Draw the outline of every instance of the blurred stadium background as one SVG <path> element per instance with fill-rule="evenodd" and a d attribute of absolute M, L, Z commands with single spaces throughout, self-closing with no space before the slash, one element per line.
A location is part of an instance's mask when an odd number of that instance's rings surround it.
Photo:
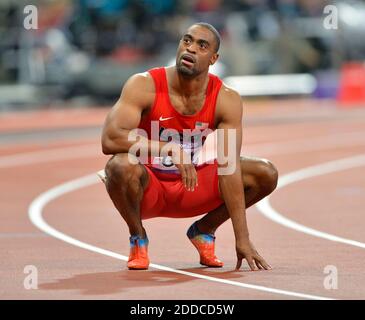
<path fill-rule="evenodd" d="M 0 0 L 0 111 L 45 108 L 92 106 L 110 106 L 120 93 L 122 85 L 130 75 L 153 67 L 174 63 L 175 53 L 181 32 L 193 22 L 202 21 L 212 23 L 222 34 L 221 56 L 219 62 L 211 71 L 222 77 L 245 97 L 278 96 L 290 96 L 340 100 L 356 104 L 365 102 L 365 74 L 363 62 L 365 55 L 365 1 L 283 0 L 105 0 L 38 0 L 34 1 L 12 0 Z M 23 7 L 30 4 L 35 5 L 38 10 L 38 30 L 26 30 L 23 25 L 26 14 Z M 335 5 L 338 13 L 338 29 L 328 29 L 324 28 L 324 20 L 328 15 L 323 11 L 326 5 Z"/>

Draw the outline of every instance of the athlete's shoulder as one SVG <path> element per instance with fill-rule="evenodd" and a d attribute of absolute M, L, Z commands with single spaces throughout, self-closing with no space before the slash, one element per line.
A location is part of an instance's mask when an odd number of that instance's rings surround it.
<path fill-rule="evenodd" d="M 231 87 L 223 83 L 221 87 L 217 98 L 216 113 L 216 118 L 218 123 L 224 119 L 241 119 L 242 115 L 242 102 L 241 97 L 237 91 Z"/>
<path fill-rule="evenodd" d="M 227 104 L 231 105 L 232 103 L 241 105 L 241 97 L 237 90 L 229 86 L 223 82 L 218 95 L 218 100 L 217 102 L 225 105 Z"/>
<path fill-rule="evenodd" d="M 155 89 L 153 80 L 151 76 L 148 72 L 143 72 L 141 73 L 137 73 L 130 76 L 123 86 L 120 98 L 123 102 L 127 103 L 127 102 L 134 105 L 139 106 L 144 109 L 149 107 L 153 103 L 155 95 Z"/>
<path fill-rule="evenodd" d="M 154 92 L 154 84 L 152 76 L 147 70 L 146 72 L 136 73 L 129 77 L 124 86 L 124 89 L 131 89 L 133 90 L 138 89 L 143 89 L 143 92 Z"/>

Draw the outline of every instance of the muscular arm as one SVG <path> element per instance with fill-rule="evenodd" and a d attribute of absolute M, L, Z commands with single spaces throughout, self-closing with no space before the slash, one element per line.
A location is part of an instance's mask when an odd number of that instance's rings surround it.
<path fill-rule="evenodd" d="M 244 185 L 242 180 L 240 160 L 240 154 L 242 139 L 242 109 L 241 98 L 234 90 L 223 87 L 218 97 L 217 106 L 217 127 L 219 131 L 217 135 L 218 141 L 219 182 L 222 195 L 233 226 L 236 243 L 237 264 L 236 269 L 240 268 L 244 257 L 252 270 L 256 270 L 256 266 L 260 269 L 270 269 L 270 267 L 266 262 L 259 254 L 249 239 L 249 234 L 246 217 L 244 190 Z M 224 161 L 230 166 L 223 171 L 228 171 L 223 174 L 221 169 L 226 166 L 221 160 L 227 157 L 228 161 Z M 229 130 L 233 131 L 233 136 L 229 135 Z M 233 145 L 233 148 L 229 148 Z"/>
<path fill-rule="evenodd" d="M 219 113 L 220 117 L 217 127 L 221 131 L 222 135 L 218 132 L 218 152 L 225 151 L 226 157 L 228 150 L 228 143 L 234 143 L 234 153 L 229 155 L 235 164 L 231 174 L 219 175 L 219 180 L 221 192 L 223 197 L 232 222 L 237 245 L 248 240 L 249 234 L 246 221 L 245 204 L 243 185 L 240 162 L 240 154 L 242 139 L 242 104 L 240 96 L 236 92 L 231 89 L 222 87 L 218 100 Z M 235 141 L 228 141 L 228 129 L 233 129 Z M 219 164 L 220 169 L 226 166 L 223 164 Z"/>
<path fill-rule="evenodd" d="M 129 79 L 124 86 L 120 97 L 107 116 L 104 125 L 102 133 L 102 149 L 104 154 L 127 153 L 134 142 L 132 141 L 128 141 L 128 135 L 132 129 L 137 128 L 140 122 L 142 113 L 145 109 L 152 105 L 154 93 L 153 80 L 146 74 L 136 74 Z"/>
<path fill-rule="evenodd" d="M 218 97 L 217 106 L 217 128 L 224 132 L 222 136 L 218 131 L 218 162 L 220 159 L 220 154 L 228 155 L 229 159 L 233 160 L 234 165 L 232 170 L 227 174 L 218 176 L 222 195 L 233 226 L 236 243 L 237 262 L 236 269 L 240 268 L 244 257 L 252 270 L 256 270 L 256 266 L 260 269 L 272 269 L 259 254 L 249 239 L 249 233 L 246 218 L 244 187 L 241 173 L 240 154 L 242 139 L 242 106 L 240 96 L 233 90 L 223 87 Z M 228 141 L 228 131 L 233 128 L 234 134 L 230 139 L 235 141 Z M 228 144 L 234 144 L 233 152 L 228 153 Z M 219 169 L 225 166 L 221 163 Z"/>
<path fill-rule="evenodd" d="M 182 180 L 187 190 L 192 191 L 197 184 L 197 175 L 194 167 L 190 162 L 190 157 L 177 144 L 166 142 L 152 141 L 140 135 L 138 141 L 127 139 L 132 129 L 136 129 L 140 123 L 143 111 L 148 109 L 153 104 L 155 97 L 155 90 L 153 80 L 147 72 L 143 74 L 137 74 L 131 77 L 126 83 L 122 91 L 120 98 L 109 113 L 105 121 L 102 133 L 102 150 L 104 154 L 129 153 L 133 145 L 138 142 L 139 151 L 151 155 L 161 154 L 161 150 L 165 148 L 168 155 L 172 156 L 172 159 L 180 172 Z M 188 160 L 186 164 L 182 163 L 182 159 Z"/>
<path fill-rule="evenodd" d="M 148 109 L 153 104 L 155 96 L 155 90 L 153 80 L 148 73 L 144 73 L 134 75 L 128 80 L 124 86 L 120 97 L 107 116 L 103 127 L 101 143 L 102 143 L 102 150 L 104 154 L 128 153 L 132 147 L 136 142 L 134 139 L 128 140 L 128 136 L 132 130 L 137 128 L 141 120 L 143 111 Z M 161 149 L 168 143 L 155 141 L 153 143 L 143 136 L 139 136 L 139 147 L 146 149 L 142 151 L 152 154 L 160 154 Z"/>

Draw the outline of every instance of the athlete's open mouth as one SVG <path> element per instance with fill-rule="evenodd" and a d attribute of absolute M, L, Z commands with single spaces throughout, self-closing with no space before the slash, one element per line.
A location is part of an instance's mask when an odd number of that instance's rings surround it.
<path fill-rule="evenodd" d="M 184 63 L 186 65 L 192 66 L 195 62 L 195 58 L 191 55 L 187 54 L 183 54 L 185 55 L 182 55 L 181 59 L 182 63 Z"/>

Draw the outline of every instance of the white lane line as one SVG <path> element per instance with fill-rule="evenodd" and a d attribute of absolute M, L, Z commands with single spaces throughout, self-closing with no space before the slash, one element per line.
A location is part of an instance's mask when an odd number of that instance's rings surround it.
<path fill-rule="evenodd" d="M 18 166 L 31 165 L 37 163 L 43 163 L 47 162 L 63 160 L 67 159 L 71 159 L 94 156 L 101 154 L 101 145 L 94 143 L 90 144 L 60 148 L 50 149 L 20 153 L 11 155 L 3 156 L 0 157 L 0 168 L 5 168 Z"/>
<path fill-rule="evenodd" d="M 296 152 L 306 152 L 316 150 L 321 150 L 324 146 L 336 148 L 341 147 L 351 147 L 355 145 L 365 145 L 365 132 L 351 132 L 349 133 L 328 135 L 316 138 L 315 140 L 301 139 L 289 141 L 281 141 L 273 143 L 260 143 L 248 144 L 245 146 L 243 155 L 251 153 L 269 155 L 282 154 Z M 59 148 L 55 148 L 14 154 L 10 155 L 0 156 L 0 168 L 5 168 L 17 166 L 30 165 L 41 163 L 71 159 L 84 158 L 92 156 L 101 156 L 101 145 L 98 143 L 88 143 L 90 144 Z M 212 149 L 206 148 L 207 153 L 206 158 L 207 161 L 213 157 L 216 151 L 214 149 L 214 137 L 210 135 L 205 143 L 211 145 Z"/>
<path fill-rule="evenodd" d="M 71 237 L 57 230 L 45 222 L 42 216 L 42 212 L 45 206 L 51 201 L 65 194 L 97 183 L 100 181 L 95 173 L 59 185 L 43 193 L 33 200 L 29 207 L 28 214 L 30 219 L 35 226 L 46 233 L 58 239 L 78 247 L 101 254 L 121 260 L 127 261 L 128 257 L 117 253 L 94 246 Z M 306 299 L 323 300 L 335 300 L 331 298 L 313 295 L 261 286 L 243 283 L 235 281 L 217 278 L 190 272 L 180 270 L 157 264 L 150 264 L 152 268 L 174 273 L 224 284 L 271 293 Z"/>
<path fill-rule="evenodd" d="M 91 145 L 60 148 L 49 150 L 44 150 L 33 152 L 28 152 L 7 156 L 0 157 L 0 167 L 7 167 L 53 161 L 57 161 L 62 159 L 86 157 L 94 155 L 97 150 L 97 144 L 89 144 Z M 174 272 L 201 278 L 204 279 L 208 278 L 212 281 L 216 281 L 220 282 L 221 279 L 219 279 L 172 269 Z M 340 143 L 336 144 L 335 140 L 342 135 L 334 135 L 330 138 L 326 136 L 318 139 L 322 139 L 328 143 L 329 141 L 333 141 L 334 145 L 338 146 L 343 144 L 344 140 Z M 64 241 L 65 237 L 72 240 L 72 244 L 77 245 L 83 248 L 85 244 L 77 240 L 60 233 L 58 235 L 62 235 Z M 260 147 L 262 152 L 270 152 L 272 147 L 268 144 L 249 145 Z M 293 292 L 269 288 L 265 290 L 274 290 L 269 292 L 275 292 L 283 294 L 289 293 L 292 296 L 297 296 Z M 118 259 L 124 260 L 127 258 L 104 249 L 104 254 L 112 256 L 116 254 Z M 252 285 L 233 282 L 234 285 L 243 286 L 247 288 L 252 288 L 261 287 Z M 57 235 L 58 232 L 47 224 L 45 222 L 43 226 L 45 229 L 50 228 L 53 232 L 53 236 Z M 162 270 L 170 271 L 169 267 L 155 265 L 151 265 L 151 267 L 158 267 Z M 286 142 L 279 142 L 276 146 L 283 144 L 284 151 L 290 145 Z M 301 294 L 301 297 L 312 299 L 316 299 L 316 296 Z M 362 133 L 358 132 L 355 132 L 353 133 L 349 133 L 347 138 L 351 135 L 355 138 Z M 103 249 L 92 246 L 85 249 L 96 248 L 101 251 Z M 348 139 L 346 144 L 342 145 L 345 147 L 348 146 Z M 358 139 L 355 139 L 355 144 L 359 143 Z M 43 219 L 39 219 L 39 223 L 42 224 Z M 233 281 L 223 280 L 228 283 Z M 330 299 L 325 297 L 317 297 L 319 298 Z M 292 140 L 291 143 L 296 144 Z M 302 142 L 302 139 L 297 141 Z M 41 228 L 41 230 L 46 231 Z"/>
<path fill-rule="evenodd" d="M 293 183 L 314 177 L 358 167 L 365 166 L 365 154 L 350 157 L 328 162 L 312 166 L 295 171 L 285 175 L 280 178 L 278 183 L 277 190 Z M 365 243 L 340 237 L 311 228 L 305 226 L 287 218 L 274 209 L 269 202 L 270 197 L 266 197 L 255 205 L 263 215 L 269 219 L 275 222 L 291 229 L 317 237 L 332 241 L 346 244 L 365 249 Z"/>

